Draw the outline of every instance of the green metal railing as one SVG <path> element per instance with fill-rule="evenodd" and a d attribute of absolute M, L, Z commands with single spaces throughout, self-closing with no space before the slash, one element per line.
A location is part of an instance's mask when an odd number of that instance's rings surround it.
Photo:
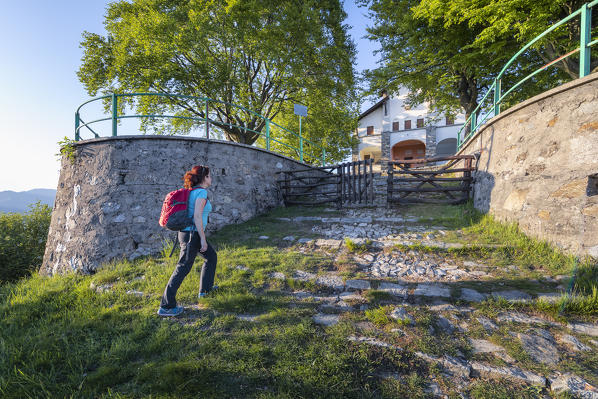
<path fill-rule="evenodd" d="M 552 65 L 579 52 L 580 53 L 579 72 L 579 78 L 586 76 L 590 73 L 590 47 L 598 43 L 598 40 L 591 40 L 591 15 L 592 7 L 598 5 L 598 0 L 585 4 L 579 9 L 560 21 L 553 25 L 528 43 L 508 61 L 495 79 L 493 83 L 480 101 L 478 106 L 471 114 L 457 134 L 458 150 L 472 137 L 479 127 L 492 117 L 499 115 L 500 111 L 500 105 L 507 96 L 529 79 L 539 73 L 545 70 Z M 565 23 L 580 15 L 580 46 L 564 55 L 539 68 L 516 83 L 510 89 L 501 94 L 501 80 L 509 66 L 511 66 L 516 59 L 538 41 Z M 483 108 L 484 104 L 490 93 L 493 93 L 492 102 L 489 107 Z M 462 137 L 465 129 L 466 136 Z M 479 115 L 483 116 L 478 120 Z"/>
<path fill-rule="evenodd" d="M 253 111 L 238 105 L 208 98 L 174 94 L 154 93 L 124 93 L 120 94 L 112 93 L 113 94 L 93 98 L 81 104 L 75 112 L 75 141 L 81 140 L 81 128 L 87 128 L 96 138 L 101 136 L 89 126 L 100 122 L 111 121 L 111 136 L 118 136 L 118 120 L 133 118 L 166 118 L 190 120 L 204 123 L 205 133 L 205 138 L 210 139 L 210 125 L 218 127 L 226 126 L 241 129 L 247 132 L 255 133 L 264 139 L 265 149 L 270 151 L 273 143 L 286 147 L 297 153 L 300 162 L 304 162 L 304 155 L 309 155 L 314 159 L 318 159 L 324 166 L 326 161 L 326 152 L 323 147 L 315 143 L 261 115 Z M 161 114 L 139 114 L 129 115 L 119 114 L 119 98 L 128 97 L 139 97 L 142 96 L 156 96 L 197 101 L 205 103 L 204 113 L 205 117 Z M 236 108 L 262 119 L 264 123 L 263 131 L 259 131 L 235 124 L 209 119 L 210 104 L 221 104 Z M 110 116 L 86 122 L 81 118 L 81 108 L 88 104 L 109 99 L 111 112 Z M 299 144 L 298 148 L 273 136 L 273 129 L 278 129 L 281 134 L 289 134 L 298 138 Z M 304 151 L 306 147 L 311 150 L 308 154 Z M 319 149 L 319 156 L 313 151 Z"/>

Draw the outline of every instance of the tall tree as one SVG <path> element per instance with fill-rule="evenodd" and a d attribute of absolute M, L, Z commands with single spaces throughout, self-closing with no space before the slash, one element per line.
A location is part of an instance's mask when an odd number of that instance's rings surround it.
<path fill-rule="evenodd" d="M 528 41 L 560 19 L 566 0 L 464 0 L 458 1 L 430 0 L 363 0 L 362 4 L 369 5 L 375 25 L 368 30 L 370 39 L 379 41 L 381 45 L 382 66 L 367 73 L 373 92 L 385 87 L 396 92 L 401 85 L 411 90 L 410 101 L 414 103 L 430 101 L 434 109 L 445 112 L 457 112 L 459 108 L 464 109 L 467 117 L 472 113 L 508 60 Z M 509 88 L 520 79 L 552 59 L 550 52 L 542 52 L 539 45 L 522 54 L 509 68 L 501 78 L 503 87 Z M 507 106 L 544 90 L 567 78 L 562 70 L 549 70 L 545 73 L 537 75 L 510 95 L 506 102 Z M 556 49 L 564 42 L 558 34 L 551 48 Z M 561 6 L 553 7 L 553 2 L 558 2 Z"/>
<path fill-rule="evenodd" d="M 474 46 L 484 46 L 494 41 L 496 37 L 513 36 L 521 46 L 527 43 L 550 27 L 579 9 L 588 0 L 462 0 L 458 2 L 448 2 L 440 0 L 422 0 L 417 9 L 418 13 L 429 18 L 442 19 L 447 27 L 455 23 L 465 23 L 471 26 L 479 26 L 481 29 L 475 39 Z M 545 65 L 567 54 L 579 46 L 580 30 L 580 16 L 570 20 L 542 39 L 532 48 L 535 53 Z M 579 57 L 575 55 L 571 57 L 564 58 L 553 65 L 558 68 L 570 78 L 579 78 Z M 598 33 L 598 12 L 592 12 L 593 37 Z M 598 66 L 598 57 L 592 57 L 591 70 L 596 70 Z"/>
<path fill-rule="evenodd" d="M 321 106 L 331 107 L 342 120 L 327 120 L 329 124 L 345 125 L 344 117 L 351 114 L 356 106 L 354 98 L 354 74 L 355 50 L 343 21 L 346 17 L 339 0 L 122 0 L 109 5 L 105 16 L 106 36 L 85 32 L 81 44 L 85 52 L 78 74 L 90 95 L 109 92 L 149 91 L 213 98 L 224 103 L 211 103 L 210 116 L 230 140 L 248 144 L 255 143 L 265 126 L 264 119 L 257 117 L 253 112 L 273 120 L 280 120 L 293 102 L 304 102 L 309 93 L 320 91 L 322 96 L 311 99 Z M 174 99 L 168 100 L 156 96 L 139 98 L 128 104 L 144 114 L 170 111 L 182 116 L 205 117 L 205 105 L 202 101 Z M 176 119 L 168 123 L 168 132 L 184 132 L 189 130 L 196 122 Z M 350 131 L 328 131 L 342 143 L 346 143 Z M 159 128 L 161 121 L 145 119 L 144 128 Z M 229 103 L 241 105 L 245 109 L 234 107 Z"/>

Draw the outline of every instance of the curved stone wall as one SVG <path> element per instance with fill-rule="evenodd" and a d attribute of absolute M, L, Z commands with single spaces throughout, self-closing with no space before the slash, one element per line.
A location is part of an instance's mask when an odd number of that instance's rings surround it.
<path fill-rule="evenodd" d="M 210 166 L 213 182 L 208 194 L 213 206 L 207 229 L 208 233 L 228 224 L 239 223 L 282 204 L 282 197 L 276 182 L 276 171 L 303 168 L 304 165 L 292 159 L 254 147 L 235 143 L 197 138 L 157 136 L 120 136 L 82 141 L 76 144 L 76 157 L 73 163 L 63 158 L 54 208 L 41 272 L 48 275 L 73 271 L 92 272 L 106 262 L 120 258 L 130 259 L 159 252 L 165 239 L 172 239 L 176 234 L 160 227 L 158 221 L 163 200 L 167 193 L 182 186 L 182 175 L 197 163 Z"/>
<path fill-rule="evenodd" d="M 474 204 L 476 208 L 494 215 L 501 220 L 518 222 L 521 229 L 529 235 L 550 241 L 570 253 L 598 257 L 598 72 L 584 78 L 576 80 L 532 98 L 507 110 L 488 122 L 459 153 L 464 154 L 480 153 L 474 188 Z"/>

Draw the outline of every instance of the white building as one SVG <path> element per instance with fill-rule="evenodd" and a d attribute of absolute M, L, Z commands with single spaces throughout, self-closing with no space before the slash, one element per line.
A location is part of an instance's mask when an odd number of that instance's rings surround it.
<path fill-rule="evenodd" d="M 411 107 L 406 104 L 408 90 L 401 89 L 398 95 L 390 97 L 383 92 L 381 100 L 360 115 L 357 131 L 359 142 L 358 146 L 353 149 L 353 160 L 374 159 L 376 164 L 386 160 L 405 160 L 418 158 L 453 155 L 456 151 L 457 141 L 457 134 L 466 120 L 462 113 L 454 119 L 438 114 L 430 112 L 428 103 L 421 104 L 416 107 Z"/>

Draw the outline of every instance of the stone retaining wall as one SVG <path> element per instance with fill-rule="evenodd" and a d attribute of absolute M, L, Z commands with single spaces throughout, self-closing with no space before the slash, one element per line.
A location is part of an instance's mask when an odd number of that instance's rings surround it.
<path fill-rule="evenodd" d="M 168 192 L 181 187 L 183 173 L 198 163 L 210 166 L 213 184 L 209 191 L 209 198 L 214 207 L 206 231 L 212 232 L 228 224 L 240 223 L 283 203 L 276 180 L 280 178 L 276 171 L 304 168 L 304 165 L 292 159 L 250 146 L 228 142 L 184 137 L 148 136 L 121 136 L 82 141 L 76 144 L 76 158 L 74 162 L 63 159 L 54 208 L 41 272 L 48 275 L 73 271 L 92 272 L 106 262 L 120 258 L 132 259 L 159 252 L 163 247 L 164 240 L 173 238 L 176 234 L 159 227 L 158 222 L 163 199 Z"/>
<path fill-rule="evenodd" d="M 550 241 L 570 253 L 598 257 L 598 73 L 568 83 L 530 99 L 507 110 L 489 121 L 458 154 L 481 153 L 474 188 L 474 204 L 477 209 L 491 213 L 500 220 L 518 222 L 520 227 L 526 234 Z"/>

